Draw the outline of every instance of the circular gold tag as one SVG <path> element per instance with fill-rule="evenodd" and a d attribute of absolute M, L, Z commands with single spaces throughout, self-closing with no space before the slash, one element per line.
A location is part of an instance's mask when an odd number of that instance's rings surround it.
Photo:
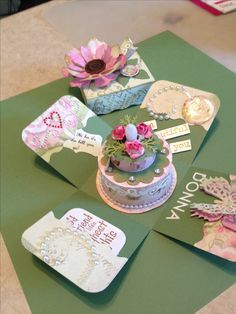
<path fill-rule="evenodd" d="M 185 121 L 189 123 L 190 124 L 196 125 L 200 125 L 212 118 L 212 117 L 214 113 L 214 106 L 210 99 L 206 97 L 202 96 L 195 96 L 191 99 L 188 99 L 184 104 L 182 110 L 182 115 Z"/>

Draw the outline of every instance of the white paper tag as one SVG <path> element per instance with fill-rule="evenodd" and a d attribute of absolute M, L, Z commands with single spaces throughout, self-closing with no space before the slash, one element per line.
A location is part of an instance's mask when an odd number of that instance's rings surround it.
<path fill-rule="evenodd" d="M 236 1 L 234 0 L 203 0 L 201 1 L 212 7 L 223 13 L 228 13 L 235 10 L 236 8 Z"/>
<path fill-rule="evenodd" d="M 187 140 L 171 143 L 170 144 L 170 149 L 173 154 L 176 153 L 187 151 L 191 150 L 192 148 L 191 144 L 191 140 L 189 139 Z"/>
<path fill-rule="evenodd" d="M 153 130 L 157 129 L 157 124 L 156 120 L 148 120 L 150 121 L 146 121 L 145 124 L 150 125 L 152 129 Z"/>
<path fill-rule="evenodd" d="M 155 132 L 156 135 L 160 136 L 164 139 L 166 140 L 169 139 L 185 135 L 190 133 L 189 125 L 186 123 L 184 124 L 183 124 L 169 128 L 165 129 Z"/>
<path fill-rule="evenodd" d="M 73 208 L 66 213 L 61 219 L 63 221 L 69 221 L 73 226 L 75 230 L 86 231 L 96 243 L 107 244 L 115 255 L 118 255 L 120 251 L 123 247 L 126 241 L 126 237 L 124 232 L 108 222 L 104 220 L 81 208 Z"/>
<path fill-rule="evenodd" d="M 90 154 L 94 156 L 98 156 L 101 146 L 102 142 L 102 138 L 100 135 L 92 134 L 88 133 L 81 129 L 77 130 L 73 139 L 74 140 L 66 140 L 63 145 L 64 147 L 72 149 L 75 153 L 81 152 L 85 152 Z"/>

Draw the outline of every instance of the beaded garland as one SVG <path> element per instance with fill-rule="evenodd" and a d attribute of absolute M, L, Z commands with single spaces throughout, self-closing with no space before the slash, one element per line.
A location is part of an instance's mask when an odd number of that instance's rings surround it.
<path fill-rule="evenodd" d="M 99 256 L 96 251 L 96 247 L 90 237 L 85 233 L 72 230 L 70 227 L 58 227 L 54 228 L 48 232 L 41 238 L 39 248 L 40 246 L 39 253 L 43 261 L 53 267 L 58 267 L 66 263 L 67 258 L 69 254 L 69 250 L 71 246 L 75 247 L 75 251 L 84 250 L 88 258 L 85 269 L 81 273 L 78 279 L 78 284 L 84 283 L 89 276 L 91 272 L 99 263 Z"/>
<path fill-rule="evenodd" d="M 157 112 L 156 108 L 153 106 L 155 106 L 155 102 L 159 96 L 169 91 L 175 91 L 183 93 L 187 96 L 188 100 L 192 98 L 189 92 L 186 88 L 187 87 L 181 86 L 170 85 L 161 89 L 160 89 L 154 93 L 147 103 L 147 110 L 149 113 L 150 117 L 157 119 L 160 121 L 164 120 L 168 120 L 170 119 L 172 115 L 176 113 L 176 107 L 174 104 L 171 111 L 169 112 Z"/>
<path fill-rule="evenodd" d="M 177 105 L 175 104 L 172 105 L 172 109 L 168 112 L 158 112 L 157 107 L 156 109 L 155 103 L 158 97 L 164 93 L 171 91 L 175 91 L 183 94 L 188 98 L 184 102 L 182 108 L 182 118 L 188 123 L 192 125 L 201 125 L 212 118 L 214 114 L 215 108 L 212 102 L 209 98 L 202 95 L 198 95 L 192 96 L 185 86 L 174 85 L 170 85 L 156 91 L 150 98 L 147 103 L 147 110 L 151 118 L 157 119 L 160 121 L 164 120 L 168 120 L 174 117 L 177 112 Z"/>

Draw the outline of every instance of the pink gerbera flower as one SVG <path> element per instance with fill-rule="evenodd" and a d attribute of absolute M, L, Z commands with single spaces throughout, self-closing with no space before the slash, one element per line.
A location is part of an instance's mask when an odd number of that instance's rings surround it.
<path fill-rule="evenodd" d="M 109 85 L 111 81 L 115 80 L 119 74 L 119 70 L 125 66 L 126 62 L 126 56 L 121 53 L 119 46 L 115 46 L 111 47 L 104 42 L 101 42 L 97 39 L 91 39 L 86 47 L 82 46 L 78 49 L 74 48 L 66 54 L 65 59 L 67 66 L 62 69 L 63 75 L 67 77 L 73 77 L 73 80 L 69 83 L 73 87 L 88 87 L 93 80 L 96 87 L 104 87 Z"/>

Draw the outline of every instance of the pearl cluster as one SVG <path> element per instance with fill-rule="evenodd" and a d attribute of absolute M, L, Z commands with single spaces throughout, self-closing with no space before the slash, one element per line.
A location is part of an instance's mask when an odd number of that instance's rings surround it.
<path fill-rule="evenodd" d="M 162 88 L 155 92 L 149 100 L 148 99 L 147 106 L 147 110 L 149 113 L 150 117 L 157 119 L 160 121 L 165 120 L 169 120 L 172 114 L 175 114 L 177 110 L 175 105 L 173 105 L 171 112 L 164 112 L 158 113 L 154 108 L 154 103 L 160 95 L 161 95 L 169 91 L 175 91 L 183 93 L 190 99 L 191 99 L 191 96 L 187 89 L 183 86 L 181 86 L 169 85 L 169 86 Z"/>
<path fill-rule="evenodd" d="M 59 266 L 65 263 L 68 255 L 70 246 L 76 247 L 76 250 L 84 249 L 88 257 L 88 264 L 92 266 L 98 265 L 99 261 L 98 256 L 96 252 L 96 247 L 91 239 L 85 234 L 77 231 L 74 231 L 70 228 L 66 228 L 58 227 L 53 229 L 45 235 L 40 244 L 40 254 L 44 262 L 45 262 L 51 266 Z M 64 246 L 60 246 L 58 242 L 60 240 L 64 240 L 65 244 Z"/>

